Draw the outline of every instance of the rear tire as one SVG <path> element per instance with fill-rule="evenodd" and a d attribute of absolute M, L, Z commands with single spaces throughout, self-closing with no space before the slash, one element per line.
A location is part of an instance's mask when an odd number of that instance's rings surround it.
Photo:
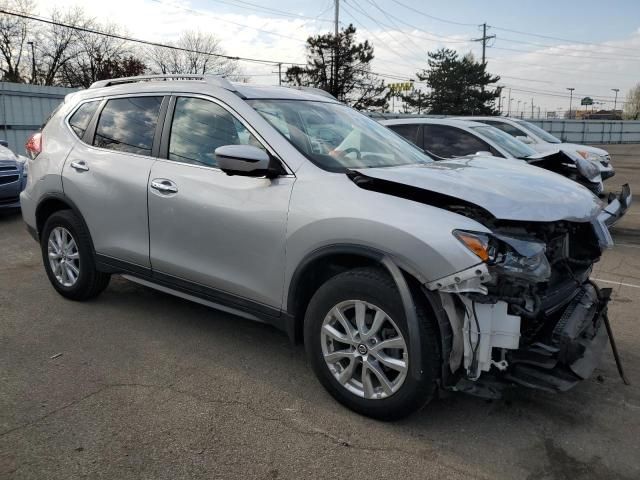
<path fill-rule="evenodd" d="M 96 270 L 91 240 L 89 233 L 84 225 L 77 215 L 70 210 L 62 210 L 54 213 L 46 220 L 41 236 L 41 249 L 46 273 L 52 285 L 62 296 L 74 300 L 86 300 L 97 296 L 109 285 L 110 275 Z"/>
<path fill-rule="evenodd" d="M 322 384 L 334 398 L 347 407 L 363 415 L 382 420 L 394 420 L 407 416 L 426 405 L 433 397 L 436 390 L 441 361 L 437 331 L 433 320 L 423 308 L 417 305 L 422 359 L 419 366 L 409 362 L 409 335 L 403 305 L 395 283 L 385 271 L 377 268 L 358 268 L 335 276 L 320 287 L 310 301 L 305 317 L 304 329 L 306 350 L 313 369 Z"/>

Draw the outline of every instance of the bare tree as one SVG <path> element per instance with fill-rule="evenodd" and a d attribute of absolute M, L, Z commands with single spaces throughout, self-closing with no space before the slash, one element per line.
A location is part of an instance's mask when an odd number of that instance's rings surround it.
<path fill-rule="evenodd" d="M 148 53 L 150 68 L 154 73 L 171 74 L 217 74 L 234 77 L 240 74 L 237 61 L 218 56 L 225 54 L 217 37 L 211 34 L 193 31 L 187 31 L 182 34 L 177 42 L 172 42 L 168 44 L 178 48 L 153 47 Z"/>
<path fill-rule="evenodd" d="M 624 115 L 626 119 L 637 120 L 640 118 L 640 82 L 635 87 L 631 88 L 627 95 L 627 97 L 624 108 Z"/>
<path fill-rule="evenodd" d="M 100 26 L 91 21 L 87 27 L 106 33 L 106 35 L 78 31 L 76 38 L 78 52 L 61 67 L 60 79 L 62 84 L 69 86 L 89 87 L 95 81 L 122 75 L 123 70 L 136 75 L 144 73 L 146 69 L 144 62 L 137 58 L 135 50 L 129 42 L 108 35 L 115 35 L 119 33 L 118 27 L 114 25 Z"/>
<path fill-rule="evenodd" d="M 81 37 L 78 31 L 68 27 L 54 24 L 49 25 L 38 34 L 36 53 L 37 72 L 36 83 L 47 85 L 54 85 L 60 82 L 59 75 L 63 68 L 79 55 L 81 54 Z M 91 24 L 91 20 L 87 19 L 82 8 L 75 7 L 66 11 L 54 10 L 51 15 L 52 20 L 57 23 L 77 27 L 86 27 Z"/>
<path fill-rule="evenodd" d="M 23 76 L 21 70 L 21 63 L 23 59 L 25 47 L 29 33 L 29 20 L 20 17 L 6 14 L 0 14 L 0 69 L 2 73 L 3 80 L 13 82 L 23 82 Z M 35 9 L 35 2 L 32 0 L 1 0 L 0 6 L 9 11 L 27 14 L 32 14 Z"/>

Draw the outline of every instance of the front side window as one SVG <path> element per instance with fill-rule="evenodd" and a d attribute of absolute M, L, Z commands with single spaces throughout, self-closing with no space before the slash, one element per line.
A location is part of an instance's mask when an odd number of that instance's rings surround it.
<path fill-rule="evenodd" d="M 342 104 L 329 102 L 292 100 L 250 100 L 247 102 L 298 150 L 307 158 L 319 167 L 332 172 L 344 172 L 349 169 L 362 168 L 390 167 L 404 165 L 429 164 L 432 160 L 419 149 L 374 120 Z"/>
<path fill-rule="evenodd" d="M 491 150 L 487 144 L 470 133 L 454 127 L 443 125 L 424 125 L 424 140 L 425 150 L 443 158 L 451 158 L 472 155 L 478 152 Z"/>
<path fill-rule="evenodd" d="M 123 152 L 133 153 L 143 155 L 151 155 L 154 136 L 161 104 L 163 97 L 159 96 L 146 96 L 142 97 L 132 97 L 112 99 L 108 101 L 100 114 L 93 143 L 93 145 L 102 148 Z"/>
<path fill-rule="evenodd" d="M 519 128 L 512 125 L 508 123 L 498 121 L 484 120 L 478 120 L 482 123 L 484 123 L 499 129 L 512 136 L 513 137 L 528 136 L 526 132 Z"/>
<path fill-rule="evenodd" d="M 525 121 L 517 121 L 519 125 L 523 127 L 526 130 L 532 133 L 540 138 L 545 142 L 550 143 L 562 143 L 561 140 L 550 134 L 538 126 Z"/>
<path fill-rule="evenodd" d="M 101 102 L 97 100 L 84 103 L 73 113 L 69 120 L 69 124 L 79 139 L 82 138 L 94 114 L 100 103 Z"/>
<path fill-rule="evenodd" d="M 506 151 L 514 158 L 524 159 L 536 154 L 536 151 L 527 145 L 519 141 L 505 132 L 489 125 L 481 126 L 471 127 L 477 134 L 496 143 Z"/>
<path fill-rule="evenodd" d="M 215 155 L 215 148 L 226 145 L 252 145 L 264 149 L 254 136 L 232 115 L 226 110 L 214 102 L 198 98 L 181 97 L 177 98 L 171 128 L 168 156 L 169 160 L 213 167 L 217 166 Z"/>

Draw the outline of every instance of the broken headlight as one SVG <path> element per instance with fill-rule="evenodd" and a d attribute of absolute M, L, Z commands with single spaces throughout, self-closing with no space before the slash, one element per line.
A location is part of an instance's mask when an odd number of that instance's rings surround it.
<path fill-rule="evenodd" d="M 551 268 L 545 254 L 546 245 L 539 241 L 525 240 L 498 234 L 489 234 L 456 230 L 453 233 L 456 238 L 498 274 L 502 274 L 536 282 L 543 282 L 549 279 L 551 272 Z"/>

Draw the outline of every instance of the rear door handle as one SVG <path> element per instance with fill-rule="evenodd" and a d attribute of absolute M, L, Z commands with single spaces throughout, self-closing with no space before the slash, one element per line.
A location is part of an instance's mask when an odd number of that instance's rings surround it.
<path fill-rule="evenodd" d="M 77 171 L 89 171 L 89 168 L 84 161 L 81 161 L 77 162 L 71 162 L 70 165 L 73 168 Z"/>
<path fill-rule="evenodd" d="M 151 188 L 163 193 L 177 193 L 178 189 L 175 183 L 169 180 L 165 179 L 153 179 L 150 184 Z"/>

